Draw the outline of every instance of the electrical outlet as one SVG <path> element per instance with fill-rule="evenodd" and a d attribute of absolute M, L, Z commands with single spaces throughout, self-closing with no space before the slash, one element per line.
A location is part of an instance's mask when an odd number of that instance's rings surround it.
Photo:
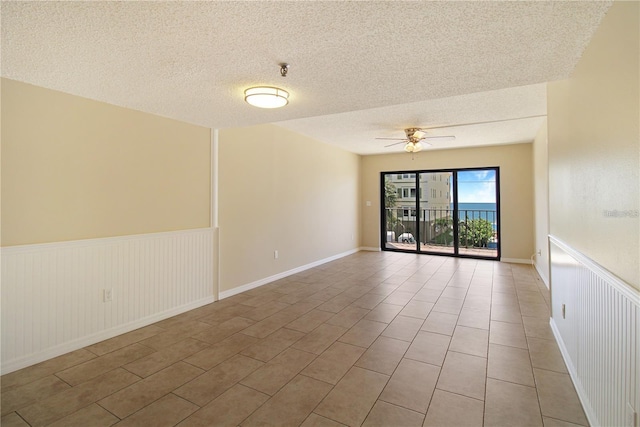
<path fill-rule="evenodd" d="M 103 289 L 103 302 L 111 302 L 112 300 L 113 294 L 113 290 L 111 289 Z"/>
<path fill-rule="evenodd" d="M 278 259 L 279 257 L 279 255 L 278 250 L 274 250 L 274 259 Z"/>
<path fill-rule="evenodd" d="M 537 255 L 540 256 L 541 256 L 541 252 L 540 248 L 537 252 Z"/>

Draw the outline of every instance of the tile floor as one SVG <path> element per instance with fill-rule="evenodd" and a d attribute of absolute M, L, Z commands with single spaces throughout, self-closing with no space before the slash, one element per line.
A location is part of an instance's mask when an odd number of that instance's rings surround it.
<path fill-rule="evenodd" d="M 557 426 L 588 425 L 548 323 L 549 293 L 531 266 L 484 261 L 384 252 L 361 252 L 318 267 L 1 377 L 2 426 L 236 426 L 274 425 L 279 426 Z"/>

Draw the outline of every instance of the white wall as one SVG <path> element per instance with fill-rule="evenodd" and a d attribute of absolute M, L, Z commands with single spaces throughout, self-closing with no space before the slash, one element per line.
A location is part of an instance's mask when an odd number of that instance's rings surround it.
<path fill-rule="evenodd" d="M 2 246 L 32 244 L 202 228 L 210 226 L 210 129 L 3 78 L 2 83 L 2 218 Z"/>
<path fill-rule="evenodd" d="M 635 288 L 640 290 L 640 214 L 640 83 L 638 21 L 640 3 L 619 1 L 613 4 L 569 80 L 548 83 L 548 134 L 550 233 L 594 261 Z"/>
<path fill-rule="evenodd" d="M 549 288 L 549 247 L 548 243 L 549 225 L 548 217 L 549 213 L 548 192 L 548 149 L 547 122 L 545 120 L 536 137 L 533 143 L 534 195 L 535 221 L 535 248 L 536 254 L 534 260 L 535 268 L 545 283 Z"/>
<path fill-rule="evenodd" d="M 534 250 L 534 233 L 533 176 L 532 143 L 462 149 L 423 151 L 413 156 L 407 153 L 370 156 L 362 157 L 361 177 L 362 187 L 362 247 L 380 248 L 380 172 L 385 171 L 423 170 L 434 169 L 484 167 L 500 166 L 501 238 L 502 259 L 529 263 Z M 366 202 L 371 202 L 371 206 L 366 206 Z"/>
<path fill-rule="evenodd" d="M 548 84 L 549 219 L 551 250 L 550 262 L 552 315 L 551 324 L 575 386 L 591 425 L 633 425 L 633 413 L 640 412 L 638 373 L 640 368 L 638 331 L 640 315 L 640 122 L 640 3 L 615 1 L 577 64 L 571 79 Z"/>
<path fill-rule="evenodd" d="M 223 297 L 274 278 L 285 273 L 314 263 L 357 250 L 359 246 L 359 156 L 274 125 L 261 125 L 244 128 L 219 130 L 219 139 L 220 267 L 220 289 Z M 279 256 L 277 260 L 273 257 L 277 249 Z"/>
<path fill-rule="evenodd" d="M 201 127 L 2 78 L 2 183 L 1 360 L 4 373 L 77 349 L 213 301 L 216 294 L 216 230 L 210 226 L 211 196 L 211 130 Z M 112 291 L 112 301 L 103 301 L 104 289 Z"/>

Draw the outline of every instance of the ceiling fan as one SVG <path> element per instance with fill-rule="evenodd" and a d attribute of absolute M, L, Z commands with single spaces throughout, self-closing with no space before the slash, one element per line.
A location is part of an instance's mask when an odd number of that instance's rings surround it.
<path fill-rule="evenodd" d="M 404 150 L 413 153 L 421 151 L 424 145 L 428 146 L 432 145 L 424 140 L 429 139 L 452 140 L 456 137 L 451 135 L 447 136 L 428 136 L 424 129 L 418 128 L 408 128 L 403 131 L 405 131 L 406 138 L 375 138 L 381 140 L 396 140 L 401 142 L 394 143 L 384 147 L 388 147 L 404 143 L 405 145 Z"/>
<path fill-rule="evenodd" d="M 415 153 L 422 150 L 423 146 L 430 146 L 430 144 L 424 140 L 433 140 L 437 139 L 442 140 L 454 140 L 455 136 L 451 135 L 443 136 L 428 136 L 426 131 L 434 129 L 459 127 L 503 122 L 541 117 L 545 117 L 545 115 L 536 115 L 532 116 L 487 121 L 449 125 L 437 126 L 426 128 L 406 128 L 405 131 L 406 138 L 375 138 L 381 140 L 394 140 L 401 141 L 384 147 L 389 147 L 404 143 L 405 145 L 404 150 L 411 153 Z"/>

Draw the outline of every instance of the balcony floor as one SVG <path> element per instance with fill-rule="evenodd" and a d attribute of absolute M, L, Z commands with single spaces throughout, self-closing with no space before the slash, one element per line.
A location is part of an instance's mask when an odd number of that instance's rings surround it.
<path fill-rule="evenodd" d="M 482 257 L 490 257 L 495 258 L 497 255 L 497 249 L 481 248 L 459 248 L 459 254 Z M 428 245 L 421 245 L 421 250 L 427 252 L 432 252 L 446 254 L 453 254 L 454 252 L 453 247 L 437 245 Z M 386 242 L 387 248 L 392 249 L 415 251 L 416 247 L 415 243 Z"/>

